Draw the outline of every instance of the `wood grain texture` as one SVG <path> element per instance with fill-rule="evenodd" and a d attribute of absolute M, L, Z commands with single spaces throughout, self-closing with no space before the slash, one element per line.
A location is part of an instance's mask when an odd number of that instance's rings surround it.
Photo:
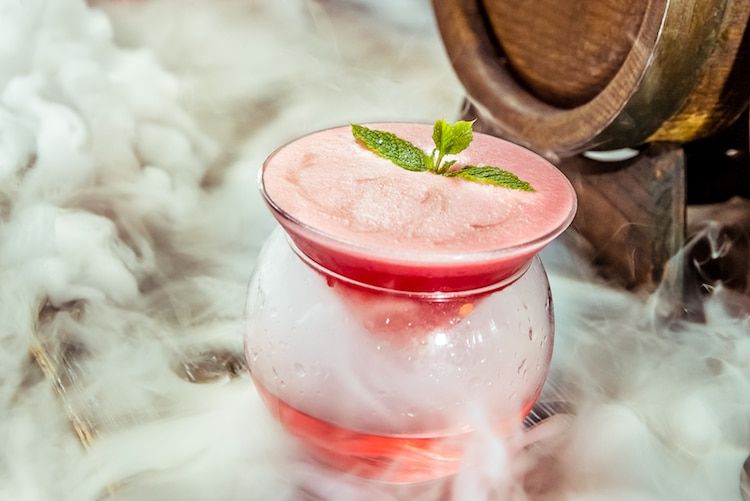
<path fill-rule="evenodd" d="M 528 13 L 514 18 L 512 30 L 505 33 L 514 40 L 506 40 L 493 26 L 503 24 L 484 10 L 495 4 L 459 0 L 433 0 L 436 17 L 450 59 L 480 117 L 492 133 L 525 145 L 543 154 L 567 157 L 588 149 L 611 149 L 634 146 L 649 140 L 687 141 L 720 128 L 734 119 L 746 103 L 747 93 L 738 98 L 735 89 L 748 89 L 750 78 L 741 50 L 746 36 L 748 0 L 636 0 L 641 7 L 610 15 L 631 21 L 622 34 L 612 35 L 614 50 L 607 54 L 594 47 L 579 49 L 560 42 L 558 48 L 540 40 L 535 27 L 545 23 Z M 581 82 L 567 89 L 563 83 L 551 90 L 555 80 L 571 73 L 569 67 L 551 71 L 547 77 L 540 76 L 542 62 L 529 62 L 532 53 L 553 52 L 542 58 L 548 68 L 557 60 L 570 60 L 572 69 L 578 61 L 581 73 L 587 73 L 588 67 L 576 59 L 580 50 L 587 57 L 612 57 L 614 61 L 622 57 L 624 39 L 634 36 L 626 55 L 613 75 L 606 62 L 593 64 L 595 77 L 582 77 Z M 553 9 L 538 9 L 537 17 L 561 16 Z M 566 99 L 585 100 L 582 104 L 567 108 Z M 641 21 L 636 32 L 631 24 L 642 13 Z M 604 13 L 588 14 L 588 23 Z M 580 45 L 591 44 L 584 35 Z M 510 55 L 505 53 L 505 46 L 512 48 Z M 595 92 L 596 84 L 604 88 Z M 595 37 L 603 36 L 596 30 Z"/>
<path fill-rule="evenodd" d="M 579 156 L 563 160 L 559 166 L 572 182 L 579 198 L 579 209 L 572 226 L 595 247 L 597 261 L 604 265 L 609 274 L 628 287 L 642 287 L 653 289 L 661 278 L 667 262 L 683 245 L 685 236 L 685 194 L 684 161 L 682 149 L 675 145 L 657 143 L 650 146 L 633 159 L 621 162 L 603 163 Z"/>
<path fill-rule="evenodd" d="M 641 25 L 646 6 L 643 1 L 601 0 L 584 2 L 577 0 L 484 0 L 484 9 L 499 43 L 520 80 L 538 97 L 548 103 L 565 108 L 573 107 L 589 101 L 602 91 L 620 69 L 632 47 Z"/>

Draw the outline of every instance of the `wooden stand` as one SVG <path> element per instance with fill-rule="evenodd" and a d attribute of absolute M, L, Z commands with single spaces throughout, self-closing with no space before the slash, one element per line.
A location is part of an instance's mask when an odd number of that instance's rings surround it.
<path fill-rule="evenodd" d="M 685 176 L 683 151 L 678 145 L 655 142 L 632 159 L 615 162 L 601 162 L 579 155 L 561 161 L 559 167 L 573 183 L 579 199 L 578 212 L 572 226 L 594 246 L 596 262 L 602 265 L 605 273 L 629 288 L 640 287 L 652 289 L 659 283 L 667 261 L 682 247 L 685 239 Z"/>

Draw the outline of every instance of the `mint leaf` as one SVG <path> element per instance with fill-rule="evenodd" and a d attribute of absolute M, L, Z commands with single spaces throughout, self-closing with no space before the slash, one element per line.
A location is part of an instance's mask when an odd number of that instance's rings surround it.
<path fill-rule="evenodd" d="M 518 190 L 532 192 L 536 190 L 527 182 L 522 180 L 512 173 L 492 166 L 473 166 L 469 165 L 457 170 L 446 173 L 447 176 L 454 177 L 459 177 L 474 182 L 493 185 Z"/>
<path fill-rule="evenodd" d="M 451 125 L 442 119 L 436 121 L 434 125 L 432 138 L 435 145 L 431 158 L 437 156 L 433 163 L 435 172 L 439 174 L 445 174 L 452 163 L 443 163 L 444 156 L 448 154 L 457 154 L 466 149 L 473 139 L 472 122 L 466 121 L 458 121 Z"/>
<path fill-rule="evenodd" d="M 356 124 L 352 124 L 352 134 L 357 139 L 366 147 L 370 150 L 383 158 L 390 160 L 398 166 L 411 171 L 423 171 L 432 170 L 433 163 L 431 158 L 421 149 L 409 142 L 400 138 L 394 134 L 388 132 L 370 129 L 361 125 Z"/>
<path fill-rule="evenodd" d="M 437 150 L 441 150 L 443 146 L 443 138 L 447 133 L 450 126 L 448 124 L 444 119 L 440 119 L 435 122 L 433 129 L 433 136 L 432 134 L 433 141 Z"/>
<path fill-rule="evenodd" d="M 441 168 L 442 170 L 442 172 L 446 172 L 458 161 L 456 160 L 451 160 L 443 163 Z"/>
<path fill-rule="evenodd" d="M 435 122 L 433 130 L 433 140 L 437 149 L 442 155 L 451 154 L 457 154 L 466 149 L 473 139 L 473 132 L 472 130 L 473 122 L 465 121 L 458 121 L 451 125 L 444 120 L 439 120 Z"/>

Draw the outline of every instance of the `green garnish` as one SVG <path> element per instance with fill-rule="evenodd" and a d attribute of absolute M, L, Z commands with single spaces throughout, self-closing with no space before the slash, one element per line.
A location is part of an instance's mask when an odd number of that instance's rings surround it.
<path fill-rule="evenodd" d="M 352 132 L 355 138 L 359 140 L 364 144 L 372 151 L 382 157 L 390 160 L 398 166 L 411 171 L 420 171 L 431 170 L 432 167 L 430 159 L 421 149 L 389 132 L 373 130 L 360 125 L 352 124 Z"/>
<path fill-rule="evenodd" d="M 352 135 L 368 149 L 378 155 L 409 171 L 426 171 L 449 177 L 458 177 L 473 182 L 503 187 L 517 190 L 533 192 L 534 188 L 527 182 L 522 180 L 512 173 L 493 166 L 479 166 L 467 165 L 451 170 L 457 159 L 445 160 L 444 156 L 458 154 L 467 148 L 473 139 L 473 121 L 458 121 L 452 125 L 443 120 L 435 121 L 432 137 L 435 147 L 429 156 L 420 148 L 390 132 L 375 130 L 356 124 L 352 124 Z"/>
<path fill-rule="evenodd" d="M 442 164 L 443 157 L 447 154 L 457 154 L 466 149 L 473 139 L 473 122 L 463 121 L 458 121 L 451 126 L 444 120 L 440 119 L 435 122 L 432 135 L 433 141 L 436 146 L 432 153 L 433 159 L 437 154 L 437 160 L 434 164 L 438 167 L 435 171 L 440 174 L 445 173 L 455 161 L 451 163 Z"/>
<path fill-rule="evenodd" d="M 455 171 L 449 172 L 445 175 L 460 177 L 474 182 L 499 186 L 524 191 L 535 191 L 529 183 L 520 179 L 513 173 L 491 166 L 466 166 Z"/>

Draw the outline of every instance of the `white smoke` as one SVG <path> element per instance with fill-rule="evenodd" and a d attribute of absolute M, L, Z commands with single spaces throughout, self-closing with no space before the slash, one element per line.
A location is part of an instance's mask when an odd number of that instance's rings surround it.
<path fill-rule="evenodd" d="M 674 320 L 676 289 L 667 286 L 652 298 L 622 291 L 597 281 L 583 254 L 558 245 L 545 256 L 556 300 L 558 330 L 550 399 L 563 397 L 574 403 L 574 415 L 559 415 L 507 443 L 481 433 L 453 486 L 388 487 L 312 467 L 301 459 L 265 410 L 235 358 L 241 354 L 241 318 L 246 285 L 258 246 L 272 226 L 256 194 L 255 177 L 260 162 L 274 146 L 312 129 L 357 120 L 428 120 L 456 115 L 462 93 L 444 57 L 427 2 L 193 0 L 95 2 L 106 14 L 78 0 L 0 0 L 0 401 L 0 499 L 34 500 L 153 499 L 296 499 L 301 487 L 327 499 L 584 499 L 741 499 L 740 474 L 750 446 L 750 345 L 747 312 L 720 286 L 704 304 L 705 321 Z"/>

